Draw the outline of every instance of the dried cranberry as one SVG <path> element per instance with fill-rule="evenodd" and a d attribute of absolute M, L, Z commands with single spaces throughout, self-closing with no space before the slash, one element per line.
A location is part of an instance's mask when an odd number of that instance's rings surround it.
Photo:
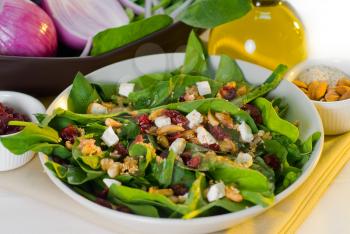
<path fill-rule="evenodd" d="M 24 121 L 28 122 L 30 121 L 28 117 L 25 115 L 18 113 L 15 112 L 14 109 L 11 108 L 6 106 L 1 103 L 0 104 L 0 135 L 3 135 L 15 133 L 21 130 L 22 128 L 23 127 L 15 126 L 9 126 L 8 123 L 15 120 L 18 121 Z"/>
<path fill-rule="evenodd" d="M 216 143 L 212 144 L 209 144 L 211 145 L 205 144 L 201 145 L 204 146 L 206 148 L 208 148 L 214 151 L 220 151 L 220 146 Z"/>
<path fill-rule="evenodd" d="M 165 158 L 167 158 L 169 153 L 169 151 L 168 150 L 164 150 L 164 152 L 163 150 L 159 156 L 164 159 Z"/>
<path fill-rule="evenodd" d="M 274 155 L 273 154 L 269 154 L 264 156 L 264 160 L 266 164 L 275 170 L 279 170 L 280 168 L 280 162 L 278 158 Z"/>
<path fill-rule="evenodd" d="M 178 133 L 175 133 L 167 135 L 167 138 L 170 144 L 176 140 L 176 139 L 181 137 L 181 133 L 180 132 L 176 132 Z"/>
<path fill-rule="evenodd" d="M 140 127 L 142 132 L 145 133 L 146 133 L 148 129 L 149 130 L 152 126 L 153 125 L 151 120 L 147 117 L 149 116 L 145 114 L 143 114 L 137 117 L 138 123 Z"/>
<path fill-rule="evenodd" d="M 102 190 L 96 190 L 95 193 L 96 196 L 103 199 L 106 199 L 109 191 L 109 190 L 107 187 Z"/>
<path fill-rule="evenodd" d="M 200 156 L 195 156 L 191 158 L 186 164 L 187 166 L 191 168 L 196 169 L 199 167 L 201 160 Z"/>
<path fill-rule="evenodd" d="M 96 203 L 107 208 L 112 208 L 112 204 L 108 201 L 104 199 L 100 198 L 97 197 L 95 201 Z"/>
<path fill-rule="evenodd" d="M 144 140 L 142 135 L 140 134 L 136 136 L 134 141 L 132 142 L 135 143 L 142 143 Z"/>
<path fill-rule="evenodd" d="M 168 117 L 170 117 L 172 124 L 178 125 L 178 124 L 182 126 L 186 126 L 188 123 L 189 122 L 187 118 L 178 111 L 174 110 L 167 110 L 163 113 Z"/>
<path fill-rule="evenodd" d="M 183 152 L 180 156 L 184 163 L 185 164 L 187 165 L 188 161 L 190 161 L 192 157 L 192 156 L 191 152 L 187 151 Z"/>
<path fill-rule="evenodd" d="M 78 129 L 72 125 L 70 125 L 62 129 L 60 133 L 60 137 L 65 141 L 69 141 L 73 144 L 76 137 L 80 136 L 80 133 Z"/>
<path fill-rule="evenodd" d="M 246 105 L 242 106 L 242 109 L 249 113 L 252 118 L 254 119 L 255 123 L 260 124 L 264 123 L 263 122 L 263 120 L 261 112 L 255 105 L 251 104 L 244 104 Z"/>
<path fill-rule="evenodd" d="M 127 149 L 122 143 L 118 142 L 115 146 L 115 148 L 120 155 L 124 157 L 128 155 L 128 151 Z"/>
<path fill-rule="evenodd" d="M 175 184 L 171 186 L 171 188 L 173 191 L 175 196 L 181 196 L 185 195 L 188 191 L 188 188 L 183 184 Z"/>
<path fill-rule="evenodd" d="M 179 102 L 185 102 L 186 101 L 184 96 L 182 96 L 179 98 Z"/>
<path fill-rule="evenodd" d="M 116 207 L 116 210 L 120 212 L 128 213 L 132 213 L 132 212 L 128 207 L 124 206 L 123 206 L 119 205 L 121 206 Z"/>
<path fill-rule="evenodd" d="M 226 85 L 227 86 L 225 86 L 220 89 L 220 93 L 223 98 L 230 101 L 234 99 L 237 95 L 236 90 L 234 87 Z"/>
<path fill-rule="evenodd" d="M 207 127 L 209 132 L 213 135 L 215 139 L 220 140 L 225 140 L 223 139 L 228 138 L 228 136 L 224 130 L 224 129 L 219 126 L 214 126 L 208 125 L 208 127 Z"/>

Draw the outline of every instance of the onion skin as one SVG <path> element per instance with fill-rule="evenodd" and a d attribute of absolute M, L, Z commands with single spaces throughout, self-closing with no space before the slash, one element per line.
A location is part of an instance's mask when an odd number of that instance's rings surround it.
<path fill-rule="evenodd" d="M 53 19 L 62 42 L 73 49 L 80 50 L 84 49 L 89 38 L 93 37 L 95 34 L 108 28 L 118 27 L 129 23 L 129 19 L 118 0 L 105 0 L 101 1 L 93 0 L 42 0 L 41 2 L 42 6 L 45 10 Z"/>
<path fill-rule="evenodd" d="M 58 43 L 56 30 L 52 20 L 38 5 L 26 0 L 0 0 L 0 5 L 2 6 L 0 9 L 0 54 L 10 56 L 42 57 L 54 56 L 56 54 Z"/>

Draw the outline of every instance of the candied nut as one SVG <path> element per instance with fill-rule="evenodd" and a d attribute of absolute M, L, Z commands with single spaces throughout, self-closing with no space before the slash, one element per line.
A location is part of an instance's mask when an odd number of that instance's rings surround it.
<path fill-rule="evenodd" d="M 350 87 L 346 86 L 336 86 L 335 89 L 338 94 L 341 95 L 345 94 L 345 93 L 350 91 Z"/>
<path fill-rule="evenodd" d="M 114 178 L 120 174 L 121 168 L 121 163 L 117 162 L 115 162 L 108 168 L 107 173 L 111 178 Z"/>
<path fill-rule="evenodd" d="M 105 121 L 105 124 L 107 127 L 118 128 L 122 127 L 122 123 L 119 122 L 111 118 L 107 118 Z"/>
<path fill-rule="evenodd" d="M 183 132 L 182 132 L 181 136 L 186 140 L 190 140 L 196 137 L 196 135 L 194 131 L 195 130 L 187 130 Z"/>
<path fill-rule="evenodd" d="M 235 152 L 237 151 L 237 147 L 235 143 L 231 140 L 226 138 L 224 140 L 219 142 L 220 150 L 220 151 L 227 152 Z"/>
<path fill-rule="evenodd" d="M 166 148 L 170 147 L 169 146 L 169 142 L 166 136 L 162 135 L 159 135 L 157 138 L 158 143 L 163 147 Z"/>
<path fill-rule="evenodd" d="M 215 113 L 215 116 L 219 121 L 220 122 L 226 127 L 232 129 L 233 129 L 234 125 L 233 120 L 229 114 L 221 113 Z"/>
<path fill-rule="evenodd" d="M 240 193 L 235 187 L 231 186 L 226 186 L 225 189 L 225 194 L 226 198 L 235 202 L 241 202 L 243 201 L 243 197 Z"/>
<path fill-rule="evenodd" d="M 346 86 L 350 87 L 350 79 L 349 78 L 345 78 L 345 77 L 341 79 L 337 82 L 337 86 Z"/>
<path fill-rule="evenodd" d="M 114 163 L 113 159 L 105 158 L 100 161 L 101 168 L 103 171 L 107 171 L 112 165 Z"/>
<path fill-rule="evenodd" d="M 199 94 L 197 86 L 193 85 L 195 86 L 187 87 L 186 88 L 185 93 L 183 97 L 184 100 L 187 101 L 191 101 L 199 99 L 200 99 L 204 98 Z"/>
<path fill-rule="evenodd" d="M 300 80 L 293 80 L 292 82 L 297 86 L 300 88 L 308 89 L 306 88 L 308 88 L 307 84 Z"/>
<path fill-rule="evenodd" d="M 248 91 L 247 86 L 240 86 L 242 87 L 238 88 L 237 93 L 238 96 L 242 96 L 245 95 Z"/>
<path fill-rule="evenodd" d="M 328 86 L 327 82 L 321 81 L 314 81 L 310 83 L 308 89 L 308 95 L 310 99 L 315 100 L 320 100 L 325 94 L 327 90 Z"/>
<path fill-rule="evenodd" d="M 300 88 L 300 90 L 304 92 L 306 94 L 308 94 L 308 90 L 304 88 Z"/>
<path fill-rule="evenodd" d="M 158 109 L 154 111 L 153 111 L 149 116 L 148 118 L 153 121 L 157 118 L 163 115 L 164 115 L 164 113 L 165 109 Z"/>
<path fill-rule="evenodd" d="M 180 132 L 182 132 L 186 130 L 182 127 L 178 125 L 167 125 L 169 126 L 165 126 L 157 129 L 157 135 L 163 135 L 170 134 Z"/>
<path fill-rule="evenodd" d="M 72 150 L 73 145 L 72 145 L 70 141 L 66 141 L 65 144 L 66 148 L 70 150 Z"/>
<path fill-rule="evenodd" d="M 350 91 L 349 91 L 345 93 L 340 97 L 340 99 L 338 100 L 343 100 L 350 99 Z"/>
<path fill-rule="evenodd" d="M 219 121 L 215 118 L 211 112 L 212 111 L 209 111 L 207 116 L 209 124 L 213 126 L 217 126 L 219 125 Z"/>

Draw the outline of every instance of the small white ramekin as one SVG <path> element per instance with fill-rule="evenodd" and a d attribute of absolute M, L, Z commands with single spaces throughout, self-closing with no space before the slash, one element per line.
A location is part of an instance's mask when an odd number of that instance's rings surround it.
<path fill-rule="evenodd" d="M 7 106 L 13 108 L 17 112 L 28 116 L 32 122 L 37 122 L 36 118 L 35 118 L 34 114 L 39 113 L 45 113 L 45 108 L 42 103 L 33 97 L 25 94 L 16 92 L 8 91 L 0 91 L 0 102 Z M 34 153 L 29 151 L 21 155 L 15 155 L 9 151 L 3 146 L 0 141 L 0 171 L 6 171 L 14 169 L 22 166 L 28 162 L 34 157 Z M 7 137 L 11 135 L 4 135 L 0 137 L 1 138 Z"/>
<path fill-rule="evenodd" d="M 319 113 L 321 117 L 323 124 L 324 130 L 326 135 L 336 135 L 344 133 L 350 131 L 350 99 L 340 101 L 330 102 L 312 101 Z M 350 76 L 350 60 L 328 59 L 312 59 L 306 61 L 299 64 L 293 68 L 286 74 L 286 78 L 290 81 L 297 79 L 300 73 L 306 69 L 316 65 L 323 65 L 336 68 Z"/>

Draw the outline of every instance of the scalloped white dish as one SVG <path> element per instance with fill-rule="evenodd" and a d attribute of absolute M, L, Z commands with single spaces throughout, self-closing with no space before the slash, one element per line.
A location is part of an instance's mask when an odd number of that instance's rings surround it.
<path fill-rule="evenodd" d="M 238 212 L 189 220 L 157 218 L 152 218 L 122 213 L 103 207 L 92 202 L 79 195 L 58 179 L 44 166 L 46 156 L 40 153 L 40 159 L 49 177 L 63 192 L 82 205 L 95 212 L 99 218 L 103 218 L 115 223 L 115 231 L 125 231 L 139 233 L 206 233 L 213 232 L 225 229 L 256 215 L 261 213 L 272 206 L 265 208 L 258 206 L 254 206 Z M 314 106 L 303 93 L 290 82 L 283 80 L 278 87 L 268 95 L 283 97 L 289 105 L 289 112 L 287 116 L 287 120 L 294 121 L 298 120 L 300 124 L 300 135 L 302 140 L 305 140 L 308 136 L 317 131 L 321 132 L 322 136 L 316 145 L 310 159 L 304 166 L 302 175 L 289 187 L 281 193 L 276 196 L 274 205 L 281 201 L 298 188 L 308 177 L 315 167 L 320 157 L 324 140 L 322 123 L 318 113 Z M 90 80 L 107 83 L 120 82 L 126 82 L 143 74 L 148 73 L 162 72 L 175 69 L 182 65 L 184 58 L 184 54 L 180 53 L 173 54 L 164 54 L 154 55 L 136 58 L 113 64 L 98 70 L 92 73 L 87 76 Z M 262 83 L 271 72 L 263 67 L 242 61 L 237 61 L 248 81 L 255 84 Z M 51 113 L 56 107 L 67 108 L 67 99 L 71 86 L 70 86 L 59 95 L 50 106 L 47 113 Z M 219 57 L 213 56 L 210 60 L 211 66 L 215 68 L 219 65 Z"/>

